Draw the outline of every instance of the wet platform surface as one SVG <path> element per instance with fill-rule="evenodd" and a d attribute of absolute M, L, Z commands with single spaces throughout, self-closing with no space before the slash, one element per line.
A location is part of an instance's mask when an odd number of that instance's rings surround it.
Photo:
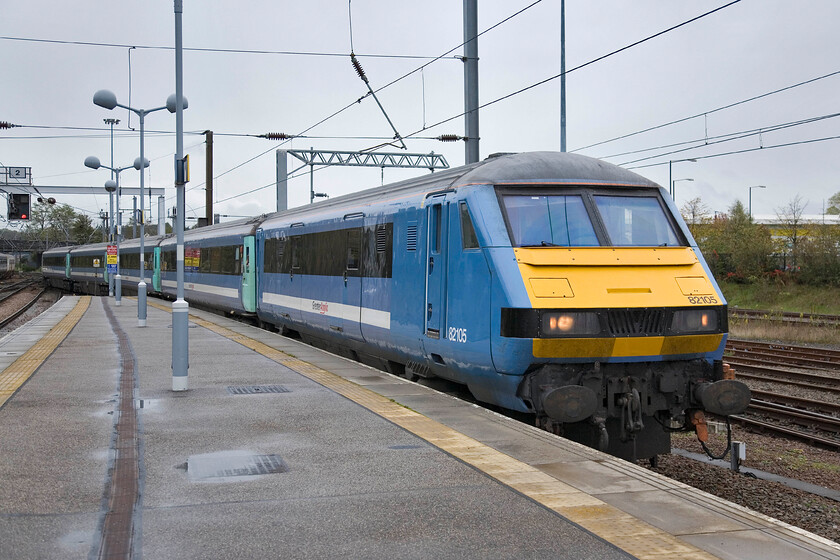
<path fill-rule="evenodd" d="M 147 327 L 137 327 L 136 300 L 125 297 L 118 308 L 110 298 L 64 297 L 53 309 L 0 341 L 0 558 L 107 558 L 104 542 L 123 526 L 129 555 L 136 558 L 706 558 L 840 558 L 838 545 L 616 459 L 427 388 L 323 352 L 289 339 L 209 313 L 191 310 L 189 391 L 172 392 L 170 304 L 149 299 Z M 133 508 L 112 527 L 106 521 L 120 487 L 120 458 L 127 458 L 137 481 Z M 135 452 L 117 438 L 121 395 L 131 394 Z M 120 352 L 119 331 L 127 339 L 132 383 L 125 387 L 126 344 Z"/>

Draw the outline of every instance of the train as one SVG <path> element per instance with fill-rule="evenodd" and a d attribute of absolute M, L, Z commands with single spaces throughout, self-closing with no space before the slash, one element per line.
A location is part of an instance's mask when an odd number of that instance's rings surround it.
<path fill-rule="evenodd" d="M 270 214 L 188 230 L 184 235 L 185 298 L 192 304 L 236 316 L 411 380 L 439 377 L 465 386 L 477 401 L 532 416 L 537 426 L 619 457 L 634 460 L 670 453 L 670 432 L 704 428 L 706 412 L 724 417 L 744 411 L 751 396 L 747 385 L 732 378 L 722 360 L 728 332 L 727 303 L 676 206 L 662 187 L 632 172 L 600 160 L 569 153 L 531 152 L 493 155 L 483 161 Z M 48 285 L 72 291 L 107 295 L 104 245 L 55 248 L 44 253 L 42 271 Z M 150 295 L 175 298 L 175 237 L 146 237 L 144 262 L 140 263 L 138 239 L 122 242 L 119 257 L 123 291 L 135 291 L 143 265 Z"/>

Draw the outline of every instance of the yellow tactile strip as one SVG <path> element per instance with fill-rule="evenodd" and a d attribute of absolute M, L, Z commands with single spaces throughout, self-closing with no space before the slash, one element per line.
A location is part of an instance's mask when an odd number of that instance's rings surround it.
<path fill-rule="evenodd" d="M 526 463 L 519 461 L 455 430 L 405 407 L 385 397 L 307 362 L 300 360 L 249 337 L 190 314 L 191 321 L 287 367 L 357 403 L 506 485 L 641 560 L 681 558 L 687 560 L 709 560 L 717 557 L 681 541 L 675 537 L 555 478 Z M 170 308 L 149 302 L 155 307 L 166 311 Z"/>
<path fill-rule="evenodd" d="M 23 354 L 0 374 L 0 408 L 2 408 L 5 404 L 64 340 L 79 321 L 89 307 L 91 300 L 91 296 L 82 296 L 73 309 L 38 342 Z"/>

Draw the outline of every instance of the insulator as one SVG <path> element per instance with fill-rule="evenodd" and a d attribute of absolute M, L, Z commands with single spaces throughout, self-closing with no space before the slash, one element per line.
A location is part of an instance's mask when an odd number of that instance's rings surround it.
<path fill-rule="evenodd" d="M 444 142 L 454 142 L 460 140 L 464 139 L 463 138 L 455 134 L 444 134 L 437 137 L 435 138 L 438 140 Z"/>
<path fill-rule="evenodd" d="M 266 134 L 259 135 L 259 137 L 274 140 L 284 140 L 289 139 L 295 137 L 284 133 L 264 133 Z"/>
<path fill-rule="evenodd" d="M 368 80 L 363 69 L 361 65 L 353 53 L 351 53 L 351 62 L 355 70 L 361 79 L 366 83 L 368 83 Z"/>
<path fill-rule="evenodd" d="M 11 123 L 3 121 L 0 121 L 0 129 L 13 128 L 17 126 Z"/>

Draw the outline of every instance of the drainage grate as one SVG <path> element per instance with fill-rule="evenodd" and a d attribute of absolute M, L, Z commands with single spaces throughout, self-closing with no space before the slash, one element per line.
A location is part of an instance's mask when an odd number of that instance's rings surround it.
<path fill-rule="evenodd" d="M 187 469 L 191 479 L 197 480 L 211 478 L 236 477 L 284 473 L 290 470 L 281 457 L 273 454 L 263 455 L 256 455 L 239 452 L 222 452 L 211 454 L 192 456 L 187 461 Z"/>
<path fill-rule="evenodd" d="M 232 394 L 238 395 L 249 394 L 286 393 L 291 391 L 280 385 L 258 385 L 256 386 L 228 386 L 227 390 Z"/>

